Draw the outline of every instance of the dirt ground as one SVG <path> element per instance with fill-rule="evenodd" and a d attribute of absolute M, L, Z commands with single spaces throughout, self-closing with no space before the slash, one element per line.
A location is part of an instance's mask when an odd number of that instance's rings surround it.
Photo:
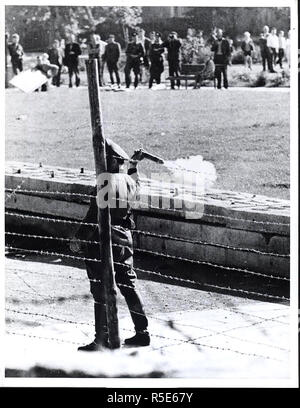
<path fill-rule="evenodd" d="M 289 307 L 285 304 L 263 302 L 163 283 L 139 279 L 138 287 L 143 297 L 150 323 L 149 328 L 152 340 L 151 346 L 140 349 L 122 348 L 114 352 L 103 351 L 92 358 L 76 351 L 78 346 L 91 340 L 93 336 L 93 305 L 84 269 L 64 265 L 59 258 L 31 258 L 14 257 L 6 259 L 6 359 L 7 376 L 48 377 L 64 376 L 79 377 L 157 377 L 180 378 L 262 378 L 267 379 L 278 378 L 287 379 L 289 375 Z M 121 340 L 133 334 L 133 326 L 124 301 L 118 292 L 118 304 Z"/>

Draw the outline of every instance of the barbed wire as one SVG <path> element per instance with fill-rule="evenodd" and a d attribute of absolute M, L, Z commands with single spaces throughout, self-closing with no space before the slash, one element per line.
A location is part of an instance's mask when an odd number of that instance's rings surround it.
<path fill-rule="evenodd" d="M 135 248 L 135 252 L 148 254 L 162 257 L 170 259 L 182 261 L 187 262 L 194 264 L 205 265 L 225 270 L 229 270 L 237 272 L 241 272 L 246 274 L 250 274 L 256 276 L 264 277 L 270 279 L 275 279 L 289 281 L 291 280 L 289 278 L 270 275 L 248 270 L 246 269 L 231 267 L 213 263 L 207 261 L 193 260 L 189 258 L 171 255 L 155 251 L 137 248 Z M 35 239 L 55 240 L 60 241 L 66 242 L 70 242 L 73 240 L 70 238 L 65 238 L 49 236 L 44 236 L 28 234 L 9 232 L 5 232 L 6 235 L 16 236 Z M 100 244 L 100 241 L 91 241 L 78 239 L 77 242 L 83 243 L 96 244 Z M 126 248 L 130 248 L 130 247 L 118 244 L 112 244 L 113 247 Z"/>
<path fill-rule="evenodd" d="M 80 193 L 69 192 L 55 191 L 48 191 L 38 190 L 18 189 L 18 192 L 21 193 L 36 194 L 55 195 L 75 196 L 86 198 L 96 198 L 96 196 L 95 195 Z M 5 191 L 13 191 L 13 189 L 7 188 L 5 188 Z"/>
<path fill-rule="evenodd" d="M 26 337 L 31 338 L 44 340 L 48 340 L 53 341 L 59 343 L 64 343 L 76 345 L 77 346 L 82 344 L 80 343 L 66 340 L 50 337 L 39 336 L 35 335 L 26 333 L 18 333 L 8 330 L 7 329 L 6 333 L 12 335 L 17 335 Z"/>
<path fill-rule="evenodd" d="M 248 325 L 238 326 L 232 327 L 232 328 L 217 332 L 208 335 L 204 335 L 196 338 L 191 339 L 192 342 L 196 341 L 196 340 L 215 336 L 220 335 L 227 337 L 234 337 L 227 334 L 230 331 L 252 327 L 266 322 L 273 321 L 288 325 L 288 323 L 278 321 L 277 319 L 281 317 L 286 317 L 287 315 L 288 314 L 285 314 L 271 318 L 263 318 L 262 317 L 263 321 L 254 322 Z M 181 340 L 180 342 L 175 343 L 172 345 L 162 346 L 158 348 L 161 349 L 166 347 L 177 346 L 183 343 L 185 343 L 185 340 Z M 282 350 L 289 352 L 289 350 L 285 349 Z M 247 341 L 246 338 L 245 341 Z M 278 348 L 281 349 L 283 348 Z"/>
<path fill-rule="evenodd" d="M 7 307 L 6 306 L 5 310 L 12 313 L 25 315 L 37 317 L 42 317 L 61 322 L 66 323 L 77 325 L 82 325 L 95 326 L 91 323 L 85 322 L 80 322 L 62 318 L 56 317 L 45 313 L 29 312 L 25 311 L 21 311 Z"/>
<path fill-rule="evenodd" d="M 98 228 L 98 224 L 94 223 L 88 223 L 80 221 L 76 221 L 72 220 L 73 221 L 63 219 L 53 218 L 46 217 L 42 216 L 43 217 L 34 215 L 36 216 L 26 214 L 22 214 L 5 211 L 5 215 L 13 216 L 19 218 L 25 218 L 36 219 L 50 222 L 68 224 L 72 224 L 82 226 L 80 225 L 93 226 L 97 226 Z"/>
<path fill-rule="evenodd" d="M 29 274 L 38 275 L 46 277 L 53 277 L 63 279 L 68 281 L 72 280 L 84 282 L 87 278 L 84 277 L 80 278 L 75 277 L 70 275 L 66 276 L 65 276 L 61 273 L 57 273 L 55 274 L 47 272 L 45 273 L 36 271 L 32 271 L 27 269 L 24 269 L 13 267 L 12 273 L 15 270 L 19 272 L 24 272 Z M 10 271 L 9 270 L 6 266 L 6 271 Z"/>
<path fill-rule="evenodd" d="M 50 276 L 62 278 L 68 280 L 72 279 L 70 280 L 88 281 L 96 283 L 102 283 L 101 279 L 92 279 L 87 276 L 83 278 L 78 278 L 71 276 L 66 277 L 59 274 L 52 274 L 46 273 L 46 274 L 39 272 L 34 271 L 30 271 L 26 269 L 19 269 L 14 267 L 14 270 L 18 270 L 18 271 L 27 273 L 35 275 L 40 275 L 48 277 Z M 239 311 L 234 308 L 230 307 L 229 308 L 227 303 L 221 301 L 225 308 L 229 309 L 230 312 L 236 314 L 249 317 L 258 319 L 262 321 L 262 322 L 266 320 L 266 318 L 260 317 L 255 314 L 251 314 L 246 312 Z M 198 306 L 203 306 L 207 309 L 213 309 L 215 306 L 208 307 L 206 303 L 199 301 L 189 299 L 188 302 Z M 133 290 L 132 286 L 119 283 L 118 286 L 126 287 Z M 172 299 L 174 298 L 178 299 L 182 301 L 182 297 L 175 295 L 177 294 L 172 293 Z M 142 290 L 143 293 L 149 294 L 149 290 Z M 208 291 L 207 293 L 212 296 L 212 293 Z M 286 323 L 278 321 L 278 323 L 285 324 Z M 25 292 L 28 293 L 30 292 Z"/>
<path fill-rule="evenodd" d="M 206 246 L 210 246 L 220 248 L 244 252 L 255 253 L 259 255 L 263 255 L 275 257 L 290 258 L 290 254 L 281 254 L 269 252 L 264 252 L 256 249 L 250 248 L 238 247 L 222 244 L 204 241 L 172 236 L 170 235 L 151 232 L 134 229 L 131 233 L 142 235 L 158 238 L 181 242 L 186 243 L 197 244 Z"/>
<path fill-rule="evenodd" d="M 251 248 L 246 248 L 238 247 L 205 241 L 199 240 L 194 240 L 186 238 L 171 236 L 171 235 L 155 233 L 141 230 L 133 229 L 132 232 L 136 234 L 144 235 L 154 237 L 187 243 L 203 245 L 232 250 L 245 252 L 254 253 L 265 256 L 270 256 L 284 258 L 289 258 L 291 254 L 281 254 L 269 252 L 266 252 Z M 54 222 L 63 222 L 66 220 L 50 219 Z M 87 223 L 82 224 L 85 225 L 97 226 L 97 224 Z M 8 215 L 15 215 L 15 214 L 7 212 Z M 87 244 L 92 242 L 86 241 Z M 81 195 L 86 196 L 85 193 Z M 34 215 L 29 217 L 35 217 Z M 43 217 L 47 220 L 47 217 Z M 72 192 L 68 194 L 73 194 Z M 92 243 L 97 243 L 96 241 Z M 77 224 L 77 221 L 74 222 Z"/>
<path fill-rule="evenodd" d="M 171 280 L 173 280 L 188 283 L 199 285 L 206 287 L 210 287 L 216 289 L 231 291 L 257 296 L 262 296 L 271 299 L 285 300 L 287 301 L 290 299 L 283 296 L 278 296 L 260 293 L 259 292 L 249 291 L 242 289 L 231 288 L 230 286 L 226 287 L 224 285 L 224 287 L 216 285 L 197 282 L 189 279 L 187 279 L 161 274 L 160 272 L 156 272 L 143 269 L 139 268 L 140 267 L 135 267 L 135 270 L 139 270 L 139 271 L 147 274 L 151 274 L 159 276 L 163 278 L 168 278 Z"/>
<path fill-rule="evenodd" d="M 290 300 L 283 296 L 279 296 L 244 290 L 245 289 L 239 289 L 228 287 L 209 284 L 197 282 L 189 279 L 186 279 L 168 275 L 161 274 L 160 272 L 151 271 L 135 267 L 135 270 L 139 270 L 139 271 L 144 273 L 151 274 L 172 280 L 177 281 L 199 285 L 205 287 L 209 287 L 222 290 L 231 291 L 248 295 L 256 296 L 260 296 L 271 299 L 284 300 Z M 101 260 L 94 258 L 89 258 L 81 257 L 54 252 L 41 250 L 36 250 L 20 248 L 10 246 L 6 246 L 8 249 L 13 250 L 31 253 L 43 255 L 52 256 L 65 257 L 70 259 L 91 261 L 96 262 L 101 262 Z M 119 262 L 114 262 L 115 265 L 119 265 L 124 267 L 124 264 Z"/>
<path fill-rule="evenodd" d="M 175 345 L 186 343 L 206 347 L 216 349 L 223 351 L 230 351 L 239 354 L 249 356 L 275 360 L 282 361 L 282 360 L 275 359 L 271 357 L 254 353 L 248 353 L 233 349 L 228 347 L 224 347 L 214 346 L 206 344 L 195 342 L 198 338 L 194 339 L 180 340 L 180 342 Z M 94 327 L 94 324 L 91 323 L 77 322 L 67 319 L 58 318 L 50 315 L 46 314 L 27 312 L 22 312 L 12 309 L 6 308 L 7 311 L 14 313 L 33 316 L 38 317 L 42 317 L 57 321 L 59 321 L 76 325 L 86 325 Z M 161 338 L 167 340 L 174 340 L 174 338 L 156 334 L 151 334 L 151 336 Z M 157 319 L 162 320 L 169 325 L 170 322 L 163 319 Z M 131 329 L 123 329 L 126 331 L 135 332 Z M 51 340 L 56 340 L 58 339 L 52 338 L 44 338 Z M 37 338 L 42 338 L 39 336 L 30 336 Z M 74 344 L 78 344 L 80 343 L 71 342 Z M 172 345 L 168 345 L 164 347 L 169 347 Z M 289 351 L 290 350 L 282 349 L 285 351 Z M 207 337 L 203 336 L 199 338 Z M 63 339 L 62 342 L 66 342 Z M 209 328 L 205 330 L 210 330 Z M 210 334 L 213 336 L 215 334 Z M 218 331 L 216 334 L 219 334 Z M 14 334 L 13 332 L 10 334 Z"/>
<path fill-rule="evenodd" d="M 271 274 L 269 275 L 258 272 L 251 271 L 246 269 L 231 267 L 213 263 L 207 261 L 193 260 L 188 258 L 172 255 L 166 254 L 159 252 L 137 248 L 136 247 L 135 252 L 142 253 L 151 254 L 151 255 L 163 257 L 169 259 L 187 262 L 194 264 L 201 265 L 211 266 L 212 267 L 230 271 L 241 272 L 243 273 L 266 278 L 271 279 L 275 279 L 279 280 L 290 281 L 290 279 L 285 277 L 283 277 L 275 276 Z"/>
<path fill-rule="evenodd" d="M 224 215 L 203 212 L 201 217 L 206 217 L 217 218 L 234 221 L 254 223 L 255 224 L 267 225 L 290 226 L 290 223 L 285 223 L 269 221 L 261 221 L 253 220 L 242 218 L 237 218 Z M 42 194 L 53 195 L 60 195 L 75 196 L 87 198 L 96 198 L 97 196 L 89 194 L 77 193 L 66 192 L 58 191 L 49 191 L 35 190 L 21 189 L 17 188 L 19 189 L 15 189 L 14 193 Z M 164 208 L 157 206 L 150 205 L 149 202 L 144 202 L 138 199 L 137 201 L 141 206 L 145 206 L 146 208 L 153 209 L 166 210 L 171 212 L 180 213 L 184 210 L 182 209 L 168 208 Z M 176 197 L 160 195 L 156 197 L 164 197 L 169 199 L 176 198 Z M 128 204 L 128 200 L 120 198 L 118 198 L 118 201 L 125 202 Z M 196 200 L 191 201 L 199 204 L 199 201 Z M 8 189 L 6 190 L 10 191 L 13 189 Z"/>
<path fill-rule="evenodd" d="M 25 279 L 20 276 L 19 276 L 18 272 L 12 272 L 30 289 L 30 290 L 38 296 L 44 299 L 44 300 L 48 299 L 46 297 L 42 295 L 34 288 L 29 284 L 28 283 Z M 50 297 L 51 299 L 53 298 L 51 297 Z"/>
<path fill-rule="evenodd" d="M 17 191 L 17 190 L 21 189 L 21 186 L 25 183 L 25 179 L 23 179 L 19 185 L 16 185 L 18 186 L 14 189 L 10 189 L 11 193 L 10 195 L 9 193 L 5 199 L 5 202 L 6 204 L 8 200 L 11 199 L 12 196 L 16 196 L 15 195 Z"/>

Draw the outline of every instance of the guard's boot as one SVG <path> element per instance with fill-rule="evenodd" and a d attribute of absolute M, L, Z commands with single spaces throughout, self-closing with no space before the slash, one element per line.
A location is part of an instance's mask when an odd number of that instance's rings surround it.
<path fill-rule="evenodd" d="M 96 343 L 95 339 L 93 342 L 87 345 L 78 347 L 78 351 L 98 351 L 102 349 L 102 348 L 101 344 Z"/>
<path fill-rule="evenodd" d="M 80 83 L 80 78 L 78 77 L 76 77 L 76 82 L 75 80 L 76 87 L 79 87 Z"/>
<path fill-rule="evenodd" d="M 148 331 L 145 330 L 141 332 L 137 332 L 133 337 L 126 339 L 125 340 L 125 345 L 134 347 L 149 346 L 150 344 L 150 336 Z"/>
<path fill-rule="evenodd" d="M 79 347 L 77 351 L 98 351 L 104 348 L 108 348 L 109 346 L 108 335 L 107 322 L 106 309 L 104 305 L 98 303 L 94 303 L 95 328 L 95 338 L 93 342 L 87 345 Z"/>

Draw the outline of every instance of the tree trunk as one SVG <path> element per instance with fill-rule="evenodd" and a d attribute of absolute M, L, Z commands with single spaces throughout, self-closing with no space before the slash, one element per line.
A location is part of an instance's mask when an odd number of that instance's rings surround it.
<path fill-rule="evenodd" d="M 91 24 L 91 29 L 94 30 L 95 30 L 96 26 L 96 24 L 93 16 L 92 13 L 91 7 L 87 6 L 86 5 L 85 9 L 87 13 L 89 21 L 90 26 Z"/>
<path fill-rule="evenodd" d="M 129 38 L 128 27 L 124 24 L 122 22 L 122 28 L 124 39 L 125 45 L 125 47 L 126 49 L 129 42 Z"/>

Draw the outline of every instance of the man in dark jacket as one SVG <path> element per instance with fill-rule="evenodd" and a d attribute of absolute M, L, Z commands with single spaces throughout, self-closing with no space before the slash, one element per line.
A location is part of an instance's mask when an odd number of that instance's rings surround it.
<path fill-rule="evenodd" d="M 106 186 L 108 190 L 106 201 L 104 196 L 103 203 L 98 193 L 97 200 L 92 198 L 89 210 L 83 222 L 97 224 L 98 205 L 102 205 L 111 199 L 115 205 L 110 205 L 111 222 L 114 266 L 116 283 L 125 299 L 133 321 L 136 333 L 133 337 L 125 340 L 125 344 L 131 346 L 148 346 L 150 342 L 150 337 L 147 330 L 148 322 L 140 296 L 135 286 L 136 276 L 133 266 L 133 243 L 130 229 L 134 228 L 134 223 L 131 217 L 131 210 L 130 203 L 134 200 L 139 183 L 137 171 L 137 162 L 143 159 L 143 153 L 139 151 L 132 156 L 128 172 L 125 172 L 124 161 L 130 159 L 120 146 L 110 140 L 106 140 L 106 147 L 107 163 L 109 175 Z M 85 346 L 79 347 L 79 351 L 96 351 L 103 347 L 109 346 L 108 341 L 107 322 L 105 300 L 103 294 L 103 286 L 99 277 L 99 271 L 101 277 L 101 263 L 92 261 L 85 261 L 92 294 L 94 298 L 95 328 L 95 338 L 93 342 Z M 98 226 L 89 226 L 82 224 L 70 246 L 75 253 L 80 249 L 79 240 L 99 241 Z M 85 244 L 84 252 L 85 258 L 99 259 L 99 244 Z"/>
<path fill-rule="evenodd" d="M 228 89 L 227 68 L 228 63 L 229 65 L 231 53 L 230 46 L 229 42 L 223 36 L 223 32 L 221 29 L 217 29 L 216 37 L 217 37 L 212 46 L 211 49 L 214 53 L 215 74 L 217 81 L 217 88 L 221 90 L 221 83 L 222 75 L 223 73 L 223 77 L 224 89 Z"/>
<path fill-rule="evenodd" d="M 72 79 L 74 73 L 75 75 L 75 83 L 77 87 L 80 85 L 80 81 L 78 64 L 79 64 L 78 56 L 81 55 L 81 49 L 79 44 L 75 42 L 75 35 L 71 33 L 70 37 L 70 41 L 66 44 L 65 50 L 65 54 L 64 63 L 68 68 L 69 78 L 69 87 L 73 87 Z"/>
<path fill-rule="evenodd" d="M 23 71 L 23 57 L 24 53 L 23 48 L 19 42 L 19 35 L 17 34 L 13 34 L 12 37 L 12 43 L 8 45 L 8 49 L 11 57 L 11 61 L 14 75 L 18 75 L 18 73 Z"/>
<path fill-rule="evenodd" d="M 102 59 L 106 62 L 110 77 L 111 83 L 113 86 L 114 84 L 114 79 L 113 74 L 115 74 L 118 87 L 120 87 L 120 78 L 118 70 L 118 63 L 120 56 L 121 52 L 121 48 L 119 43 L 115 41 L 115 36 L 112 34 L 110 34 L 108 39 L 108 43 L 105 47 L 105 50 Z"/>
<path fill-rule="evenodd" d="M 167 48 L 168 53 L 167 60 L 168 58 L 169 70 L 169 76 L 172 77 L 178 77 L 180 72 L 180 65 L 179 67 L 180 62 L 179 53 L 180 53 L 181 43 L 177 38 L 177 33 L 173 31 L 173 32 L 170 33 L 168 40 L 162 43 L 162 47 Z M 175 82 L 173 78 L 171 81 L 171 89 L 175 89 Z M 177 78 L 176 83 L 177 87 L 180 88 L 180 80 L 178 79 Z"/>
<path fill-rule="evenodd" d="M 151 66 L 150 64 L 150 72 L 149 87 L 151 90 L 153 82 L 155 80 L 158 86 L 161 82 L 161 75 L 164 70 L 163 56 L 161 55 L 164 53 L 164 49 L 161 44 L 161 35 L 158 31 L 155 34 L 155 40 L 153 44 L 151 44 L 149 54 Z"/>
<path fill-rule="evenodd" d="M 138 85 L 140 72 L 140 67 L 141 61 L 144 56 L 144 49 L 141 43 L 138 43 L 137 36 L 137 32 L 132 32 L 132 41 L 128 45 L 126 50 L 126 54 L 127 58 L 125 68 L 125 76 L 126 88 L 129 89 L 131 82 L 131 70 L 132 68 L 135 76 L 134 83 L 134 88 L 136 89 Z"/>

